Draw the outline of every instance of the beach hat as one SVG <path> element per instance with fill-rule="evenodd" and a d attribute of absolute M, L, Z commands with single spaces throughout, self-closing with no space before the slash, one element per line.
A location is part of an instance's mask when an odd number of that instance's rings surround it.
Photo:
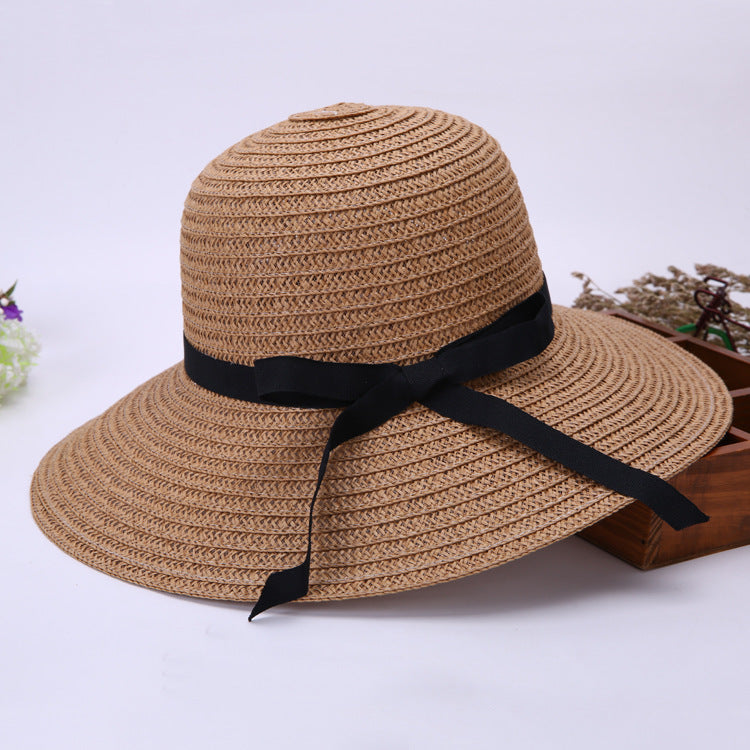
<path fill-rule="evenodd" d="M 194 181 L 185 204 L 180 238 L 185 360 L 154 377 L 50 449 L 34 474 L 31 491 L 33 515 L 46 536 L 73 557 L 118 578 L 164 591 L 201 597 L 256 602 L 253 614 L 290 599 L 331 600 L 391 593 L 457 579 L 520 557 L 595 523 L 638 498 L 678 529 L 707 518 L 666 482 L 718 443 L 731 423 L 731 400 L 720 378 L 700 360 L 654 333 L 607 315 L 552 305 L 527 213 L 514 173 L 498 143 L 483 129 L 460 117 L 427 108 L 343 103 L 297 115 L 243 139 L 212 161 Z"/>

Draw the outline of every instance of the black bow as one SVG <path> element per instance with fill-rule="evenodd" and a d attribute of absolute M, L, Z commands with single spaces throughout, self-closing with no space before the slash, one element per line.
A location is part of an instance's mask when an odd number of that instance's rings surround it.
<path fill-rule="evenodd" d="M 312 540 L 313 509 L 331 453 L 340 444 L 374 429 L 407 408 L 412 402 L 419 402 L 442 415 L 465 424 L 495 429 L 553 460 L 621 494 L 640 500 L 676 530 L 705 521 L 709 518 L 666 481 L 616 460 L 532 417 L 505 400 L 465 387 L 462 383 L 487 374 L 494 373 L 540 354 L 554 336 L 551 301 L 545 280 L 541 289 L 483 328 L 450 343 L 429 358 L 409 365 L 325 362 L 287 355 L 256 360 L 253 367 L 217 359 L 198 351 L 185 338 L 185 370 L 195 383 L 213 392 L 246 401 L 296 407 L 317 408 L 344 407 L 332 425 L 319 467 L 317 482 L 309 507 L 307 549 L 304 561 L 296 567 L 270 574 L 249 619 L 273 606 L 299 599 L 308 593 Z"/>

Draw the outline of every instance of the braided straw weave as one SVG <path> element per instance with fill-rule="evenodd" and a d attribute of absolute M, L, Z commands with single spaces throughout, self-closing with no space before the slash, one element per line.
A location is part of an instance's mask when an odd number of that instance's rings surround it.
<path fill-rule="evenodd" d="M 182 224 L 181 253 L 185 334 L 197 349 L 221 359 L 247 364 L 265 356 L 295 355 L 340 362 L 414 362 L 433 354 L 441 346 L 487 324 L 542 286 L 542 271 L 523 199 L 507 159 L 492 136 L 463 118 L 424 108 L 340 104 L 295 116 L 246 138 L 213 160 L 196 179 L 186 201 Z M 149 381 L 53 447 L 38 467 L 32 483 L 32 510 L 41 529 L 67 553 L 116 577 L 162 590 L 210 598 L 255 600 L 268 573 L 300 564 L 306 547 L 307 514 L 323 447 L 338 410 L 277 407 L 234 400 L 208 392 L 188 379 L 181 362 Z M 331 460 L 314 518 L 310 599 L 325 600 L 389 593 L 454 579 L 503 563 L 583 529 L 631 502 L 497 433 L 457 423 L 416 404 L 378 428 L 339 447 Z M 554 342 L 538 357 L 469 385 L 506 399 L 561 430 L 621 460 L 668 479 L 716 445 L 730 424 L 731 401 L 719 377 L 694 357 L 656 335 L 611 317 L 556 306 Z"/>

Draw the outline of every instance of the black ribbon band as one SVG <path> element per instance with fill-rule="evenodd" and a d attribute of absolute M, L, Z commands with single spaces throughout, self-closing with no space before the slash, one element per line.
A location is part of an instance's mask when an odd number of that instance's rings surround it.
<path fill-rule="evenodd" d="M 304 408 L 344 407 L 332 425 L 319 467 L 316 486 L 309 507 L 307 549 L 304 561 L 296 567 L 270 574 L 249 619 L 276 605 L 297 599 L 308 593 L 314 508 L 332 450 L 343 443 L 376 428 L 417 401 L 446 417 L 468 425 L 488 427 L 505 434 L 549 458 L 621 494 L 640 500 L 676 530 L 708 520 L 707 516 L 666 481 L 637 468 L 631 467 L 553 428 L 506 401 L 461 385 L 466 381 L 494 373 L 540 354 L 554 337 L 551 302 L 545 280 L 541 289 L 483 328 L 446 345 L 429 358 L 410 365 L 338 363 L 288 356 L 258 359 L 252 367 L 220 360 L 199 351 L 185 338 L 185 372 L 195 383 L 217 394 L 245 401 Z"/>

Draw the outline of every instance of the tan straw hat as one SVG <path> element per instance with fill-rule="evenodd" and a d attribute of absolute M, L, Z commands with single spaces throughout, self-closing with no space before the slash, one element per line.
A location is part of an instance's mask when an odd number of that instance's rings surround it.
<path fill-rule="evenodd" d="M 456 579 L 512 560 L 591 525 L 639 497 L 678 528 L 706 518 L 665 482 L 714 446 L 730 425 L 731 400 L 718 375 L 691 355 L 650 331 L 595 313 L 550 305 L 534 238 L 517 181 L 503 152 L 491 135 L 463 118 L 422 107 L 341 104 L 297 115 L 248 137 L 215 158 L 193 182 L 182 219 L 181 261 L 186 359 L 145 383 L 49 450 L 34 475 L 31 493 L 34 518 L 50 540 L 77 559 L 121 579 L 170 592 L 217 599 L 256 601 L 270 573 L 267 598 L 255 611 L 304 595 L 310 600 L 330 600 L 390 593 Z M 320 475 L 318 504 L 310 508 Z"/>

